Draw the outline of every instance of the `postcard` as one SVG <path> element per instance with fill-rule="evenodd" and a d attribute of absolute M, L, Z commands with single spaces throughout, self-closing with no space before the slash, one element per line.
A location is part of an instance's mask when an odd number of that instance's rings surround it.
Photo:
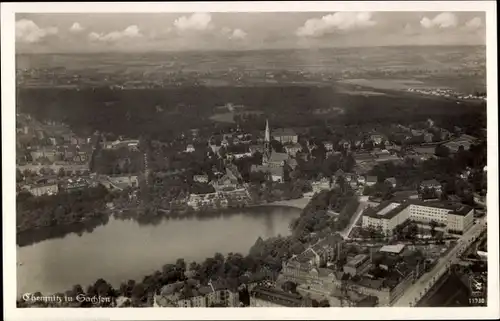
<path fill-rule="evenodd" d="M 420 319 L 491 318 L 499 316 L 498 249 L 498 120 L 496 11 L 494 1 L 364 2 L 329 2 L 39 3 L 2 3 L 2 149 L 5 319 L 14 320 L 280 319 Z"/>

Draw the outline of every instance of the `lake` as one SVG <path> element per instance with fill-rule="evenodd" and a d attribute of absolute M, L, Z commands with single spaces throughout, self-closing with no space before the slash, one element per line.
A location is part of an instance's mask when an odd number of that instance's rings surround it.
<path fill-rule="evenodd" d="M 247 209 L 239 209 L 232 213 L 216 217 L 202 218 L 196 217 L 180 219 L 166 219 L 155 225 L 140 225 L 134 221 L 126 221 L 110 218 L 108 223 L 80 236 L 76 234 L 69 234 L 63 238 L 47 240 L 25 247 L 17 247 L 17 261 L 22 263 L 17 269 L 17 294 L 38 291 L 48 293 L 70 290 L 74 284 L 80 284 L 85 288 L 101 277 L 116 287 L 122 282 L 130 279 L 141 280 L 144 276 L 161 269 L 164 264 L 173 263 L 179 258 L 184 258 L 187 264 L 193 261 L 200 262 L 218 252 L 225 255 L 230 252 L 246 255 L 258 237 L 267 238 L 290 233 L 288 226 L 292 219 L 300 215 L 300 209 L 285 207 L 259 207 Z"/>

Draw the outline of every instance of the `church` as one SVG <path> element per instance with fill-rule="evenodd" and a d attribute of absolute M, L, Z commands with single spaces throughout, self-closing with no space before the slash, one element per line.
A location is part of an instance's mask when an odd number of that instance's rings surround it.
<path fill-rule="evenodd" d="M 262 165 L 252 165 L 251 172 L 257 172 L 259 171 L 270 174 L 272 180 L 276 182 L 284 182 L 284 173 L 285 165 L 290 165 L 293 169 L 296 165 L 296 161 L 290 157 L 287 153 L 283 153 L 277 152 L 272 148 L 271 143 L 271 135 L 269 123 L 266 119 L 266 126 L 264 138 L 264 143 L 262 161 Z"/>

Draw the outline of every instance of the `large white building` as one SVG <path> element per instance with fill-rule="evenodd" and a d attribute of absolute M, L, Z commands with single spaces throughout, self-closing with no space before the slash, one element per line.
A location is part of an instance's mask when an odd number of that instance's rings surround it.
<path fill-rule="evenodd" d="M 373 227 L 376 228 L 381 229 L 382 232 L 386 234 L 391 234 L 395 227 L 403 223 L 410 218 L 410 214 L 409 209 L 400 203 L 382 203 L 381 205 L 375 208 L 368 208 L 363 214 L 362 220 L 362 224 L 363 228 Z"/>
<path fill-rule="evenodd" d="M 463 233 L 469 229 L 473 224 L 473 209 L 465 205 L 455 205 L 435 202 L 431 203 L 429 202 L 407 201 L 402 203 L 390 202 L 385 202 L 375 208 L 369 208 L 363 213 L 362 224 L 363 228 L 373 227 L 379 228 L 386 234 L 391 235 L 395 227 L 410 219 L 427 224 L 434 220 L 437 223 L 445 225 L 448 232 L 457 233 Z"/>

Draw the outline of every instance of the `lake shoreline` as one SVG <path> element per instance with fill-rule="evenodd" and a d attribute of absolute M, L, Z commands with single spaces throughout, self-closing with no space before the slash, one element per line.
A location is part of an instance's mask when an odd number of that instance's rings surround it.
<path fill-rule="evenodd" d="M 235 214 L 203 220 L 195 217 L 191 219 L 165 220 L 156 225 L 139 225 L 131 220 L 111 219 L 108 224 L 98 227 L 91 233 L 84 233 L 80 236 L 74 233 L 61 238 L 17 248 L 18 261 L 24 264 L 17 267 L 19 284 L 18 289 L 19 294 L 32 291 L 40 291 L 44 293 L 53 293 L 69 289 L 75 284 L 81 284 L 85 287 L 101 277 L 114 286 L 119 286 L 121 282 L 131 279 L 138 280 L 167 264 L 172 264 L 178 257 L 190 261 L 200 262 L 218 252 L 225 255 L 230 252 L 245 255 L 259 237 L 263 239 L 289 234 L 289 222 L 300 215 L 300 209 L 285 206 L 281 207 L 274 205 L 258 208 L 238 209 Z M 123 249 L 127 249 L 129 256 L 121 256 Z M 85 255 L 74 255 L 77 253 L 85 253 Z M 83 270 L 78 266 L 87 266 Z M 61 265 L 67 268 L 61 270 Z M 89 267 L 89 260 L 93 262 Z"/>
<path fill-rule="evenodd" d="M 53 239 L 57 239 L 73 233 L 82 233 L 87 232 L 91 233 L 96 227 L 107 224 L 110 217 L 122 220 L 132 220 L 143 225 L 154 225 L 159 222 L 152 220 L 150 222 L 142 221 L 132 217 L 124 217 L 112 213 L 103 219 L 91 219 L 79 222 L 55 226 L 42 227 L 23 231 L 16 233 L 17 245 L 21 247 L 30 246 L 45 241 Z M 306 207 L 311 199 L 303 197 L 302 198 L 269 202 L 270 203 L 261 203 L 238 207 L 234 207 L 222 209 L 217 209 L 205 211 L 198 211 L 190 212 L 185 214 L 177 213 L 173 215 L 167 213 L 159 220 L 168 219 L 180 219 L 188 217 L 196 217 L 201 219 L 226 215 L 230 216 L 235 210 L 250 209 L 256 209 L 260 207 L 277 207 L 292 208 L 302 210 Z M 58 230 L 62 231 L 57 234 Z"/>

